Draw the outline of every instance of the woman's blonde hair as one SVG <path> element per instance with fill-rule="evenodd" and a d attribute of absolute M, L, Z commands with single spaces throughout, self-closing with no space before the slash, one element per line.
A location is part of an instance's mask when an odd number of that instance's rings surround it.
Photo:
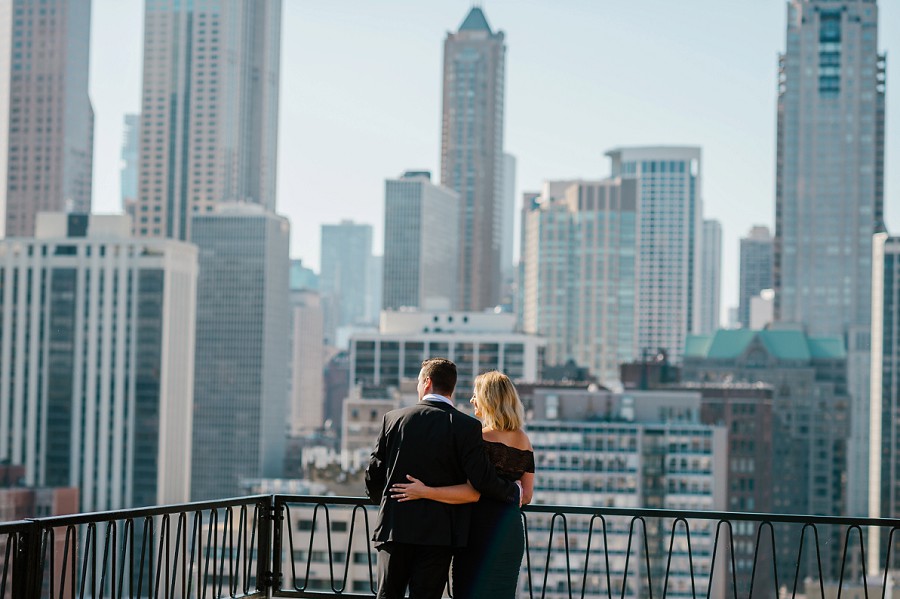
<path fill-rule="evenodd" d="M 509 377 L 499 371 L 490 371 L 476 377 L 474 384 L 475 394 L 481 410 L 483 423 L 487 427 L 502 431 L 514 431 L 522 428 L 524 420 L 524 409 L 515 387 Z"/>

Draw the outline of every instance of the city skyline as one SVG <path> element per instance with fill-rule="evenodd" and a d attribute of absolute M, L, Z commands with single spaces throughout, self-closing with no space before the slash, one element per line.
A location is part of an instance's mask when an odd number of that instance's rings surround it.
<path fill-rule="evenodd" d="M 609 174 L 602 153 L 611 146 L 645 144 L 698 144 L 704 149 L 706 217 L 723 221 L 723 308 L 738 304 L 738 240 L 751 224 L 774 225 L 775 128 L 778 52 L 783 52 L 787 2 L 778 1 L 741 6 L 702 0 L 689 12 L 680 6 L 648 0 L 605 11 L 586 2 L 572 0 L 552 7 L 494 0 L 483 7 L 491 25 L 508 36 L 505 149 L 518 157 L 518 192 L 538 190 L 543 179 L 600 178 Z M 319 225 L 349 217 L 374 225 L 376 252 L 382 247 L 382 181 L 411 166 L 438 171 L 440 148 L 441 51 L 445 34 L 457 28 L 472 4 L 454 0 L 422 8 L 414 3 L 397 1 L 377 4 L 325 5 L 299 1 L 284 6 L 278 210 L 294 222 L 293 255 L 319 269 Z M 97 119 L 95 156 L 94 207 L 102 213 L 117 210 L 119 157 L 123 114 L 137 110 L 140 100 L 142 4 L 94 0 L 91 93 Z M 900 39 L 900 6 L 884 3 L 880 8 L 880 50 L 890 52 L 894 39 Z M 885 205 L 888 228 L 899 222 L 894 200 L 898 176 L 887 167 Z M 887 163 L 899 147 L 888 116 Z M 334 195 L 333 179 L 353 172 L 340 197 Z M 576 44 L 538 42 L 556 30 Z M 888 92 L 887 113 L 897 112 L 898 98 Z M 888 61 L 888 77 L 897 80 L 897 61 Z M 557 88 L 561 93 L 533 93 Z M 351 71 L 356 77 L 334 75 Z"/>

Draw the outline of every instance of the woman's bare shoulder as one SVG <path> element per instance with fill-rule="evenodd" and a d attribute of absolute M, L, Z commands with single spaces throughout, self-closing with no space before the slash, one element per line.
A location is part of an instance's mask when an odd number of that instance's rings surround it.
<path fill-rule="evenodd" d="M 521 429 L 515 432 L 517 433 L 519 441 L 521 442 L 521 446 L 518 446 L 520 449 L 533 451 L 533 447 L 529 437 L 525 431 Z"/>
<path fill-rule="evenodd" d="M 501 443 L 508 446 L 525 451 L 533 449 L 532 445 L 528 436 L 522 429 L 512 431 L 483 430 L 483 438 L 487 441 Z"/>

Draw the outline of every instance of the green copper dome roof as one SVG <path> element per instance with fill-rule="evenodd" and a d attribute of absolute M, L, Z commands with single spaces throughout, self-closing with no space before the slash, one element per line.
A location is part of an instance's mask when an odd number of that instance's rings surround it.
<path fill-rule="evenodd" d="M 843 339 L 839 337 L 808 337 L 804 332 L 797 330 L 764 330 L 756 331 L 745 329 L 721 330 L 712 335 L 689 335 L 686 339 L 684 357 L 716 359 L 725 360 L 738 358 L 744 352 L 753 340 L 757 338 L 770 354 L 778 359 L 807 361 L 811 359 L 839 359 L 847 357 Z"/>

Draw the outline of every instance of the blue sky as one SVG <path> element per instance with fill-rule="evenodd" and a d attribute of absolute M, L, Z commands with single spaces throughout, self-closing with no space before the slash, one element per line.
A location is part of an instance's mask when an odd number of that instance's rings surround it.
<path fill-rule="evenodd" d="M 773 225 L 777 56 L 784 48 L 786 2 L 781 0 L 488 0 L 480 2 L 492 27 L 506 32 L 507 48 L 505 146 L 518 160 L 517 193 L 538 188 L 544 179 L 606 176 L 610 170 L 603 152 L 617 145 L 696 144 L 703 148 L 703 193 L 706 216 L 722 221 L 724 234 L 722 313 L 737 301 L 739 239 L 754 224 Z M 376 253 L 381 253 L 384 180 L 410 168 L 429 168 L 439 177 L 441 58 L 445 32 L 456 29 L 472 4 L 465 0 L 284 0 L 279 152 L 278 207 L 292 221 L 292 254 L 317 268 L 319 260 L 319 225 L 347 218 L 375 225 Z M 137 0 L 93 0 L 91 94 L 96 115 L 94 205 L 100 213 L 119 210 L 119 157 L 124 114 L 140 110 L 143 1 Z M 879 46 L 888 52 L 888 99 L 885 209 L 890 230 L 900 231 L 897 160 L 900 145 L 894 123 L 900 116 L 900 98 L 893 88 L 900 79 L 900 63 L 891 53 L 900 47 L 900 2 L 881 0 Z"/>

